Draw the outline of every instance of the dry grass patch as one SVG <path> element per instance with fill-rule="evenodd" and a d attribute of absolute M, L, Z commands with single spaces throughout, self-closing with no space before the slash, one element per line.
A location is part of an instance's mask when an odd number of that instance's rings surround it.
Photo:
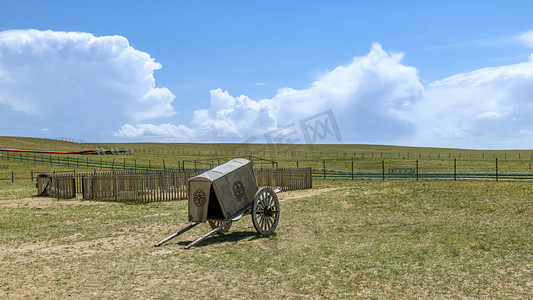
<path fill-rule="evenodd" d="M 154 243 L 186 225 L 187 203 L 182 201 L 136 205 L 51 199 L 0 201 L 1 219 L 0 254 L 2 258 L 0 273 L 0 297 L 57 299 L 70 296 L 76 298 L 279 298 L 533 298 L 533 222 L 531 216 L 533 205 L 530 183 L 518 182 L 433 181 L 429 182 L 401 181 L 356 181 L 317 181 L 313 190 L 281 193 L 281 223 L 272 237 L 258 237 L 248 216 L 235 223 L 228 234 L 214 236 L 190 250 L 182 250 L 185 245 L 208 231 L 207 225 L 201 225 L 159 248 L 152 247 Z"/>

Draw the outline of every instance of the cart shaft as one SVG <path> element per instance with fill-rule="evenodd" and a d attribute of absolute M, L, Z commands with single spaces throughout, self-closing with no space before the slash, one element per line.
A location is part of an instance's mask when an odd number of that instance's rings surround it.
<path fill-rule="evenodd" d="M 210 236 L 212 235 L 221 229 L 229 223 L 232 222 L 232 219 L 229 219 L 227 220 L 216 228 L 199 238 L 191 243 L 184 248 L 187 249 L 188 249 Z"/>
<path fill-rule="evenodd" d="M 191 224 L 185 228 L 168 237 L 161 241 L 155 244 L 154 246 L 157 247 L 170 240 L 193 228 L 194 227 L 200 223 L 193 223 Z"/>
<path fill-rule="evenodd" d="M 188 249 L 212 235 L 218 231 L 239 216 L 241 216 L 248 210 L 252 208 L 253 204 L 254 203 L 250 203 L 240 210 L 231 216 L 223 223 L 216 228 L 199 238 L 191 243 L 184 248 Z"/>

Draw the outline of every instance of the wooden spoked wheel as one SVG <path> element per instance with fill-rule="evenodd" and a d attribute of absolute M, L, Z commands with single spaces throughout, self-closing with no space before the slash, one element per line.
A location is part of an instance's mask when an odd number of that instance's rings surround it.
<path fill-rule="evenodd" d="M 278 198 L 276 194 L 271 188 L 266 187 L 261 189 L 255 194 L 252 212 L 252 218 L 253 224 L 256 230 L 261 234 L 267 236 L 272 234 L 276 228 L 279 220 L 280 211 L 279 206 L 279 202 Z"/>
<path fill-rule="evenodd" d="M 226 221 L 222 220 L 209 220 L 208 222 L 211 228 L 214 229 L 215 229 L 223 223 Z M 221 228 L 221 229 L 217 231 L 217 234 L 221 234 L 227 232 L 230 228 L 232 224 L 232 222 L 230 222 L 225 226 Z"/>

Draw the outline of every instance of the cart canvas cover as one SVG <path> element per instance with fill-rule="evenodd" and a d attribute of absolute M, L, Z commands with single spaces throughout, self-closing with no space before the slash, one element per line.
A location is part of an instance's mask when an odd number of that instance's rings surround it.
<path fill-rule="evenodd" d="M 189 221 L 194 222 L 206 222 L 206 220 L 222 220 L 228 218 L 254 200 L 254 196 L 258 189 L 256 180 L 251 161 L 239 158 L 230 161 L 211 170 L 189 179 L 188 184 L 188 199 Z"/>

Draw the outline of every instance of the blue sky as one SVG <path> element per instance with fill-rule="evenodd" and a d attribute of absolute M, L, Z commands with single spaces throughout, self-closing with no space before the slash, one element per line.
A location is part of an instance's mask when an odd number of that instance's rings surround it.
<path fill-rule="evenodd" d="M 148 141 L 171 142 L 268 142 L 269 133 L 290 137 L 288 141 L 306 142 L 299 121 L 332 110 L 341 137 L 333 135 L 317 142 L 361 143 L 494 149 L 533 149 L 533 58 L 533 3 L 529 1 L 68 1 L 3 1 L 0 12 L 0 135 L 77 138 L 93 142 L 129 142 Z"/>

